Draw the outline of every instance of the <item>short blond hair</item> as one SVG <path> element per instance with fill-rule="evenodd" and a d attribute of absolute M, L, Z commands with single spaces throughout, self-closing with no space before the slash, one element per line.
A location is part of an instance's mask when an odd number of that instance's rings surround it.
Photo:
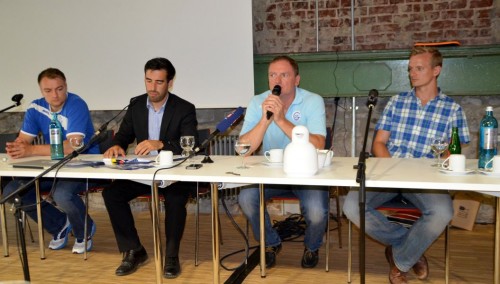
<path fill-rule="evenodd" d="M 443 57 L 439 50 L 433 47 L 427 46 L 416 46 L 411 50 L 410 55 L 410 57 L 417 55 L 426 53 L 430 53 L 432 56 L 431 63 L 432 67 L 434 67 L 438 66 L 442 67 L 443 63 Z"/>

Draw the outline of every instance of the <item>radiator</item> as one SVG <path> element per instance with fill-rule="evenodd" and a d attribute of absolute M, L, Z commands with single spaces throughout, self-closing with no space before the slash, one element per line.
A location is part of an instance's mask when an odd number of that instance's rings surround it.
<path fill-rule="evenodd" d="M 213 155 L 235 155 L 234 145 L 239 136 L 235 135 L 217 135 L 210 143 L 210 154 Z"/>

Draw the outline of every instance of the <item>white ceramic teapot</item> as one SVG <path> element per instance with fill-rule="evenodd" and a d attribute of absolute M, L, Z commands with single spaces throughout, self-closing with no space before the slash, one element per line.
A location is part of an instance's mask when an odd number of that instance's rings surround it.
<path fill-rule="evenodd" d="M 292 140 L 290 144 L 286 146 L 284 153 L 283 166 L 284 171 L 287 175 L 297 177 L 309 177 L 315 175 L 318 170 L 317 151 L 313 144 L 309 142 L 309 134 L 308 129 L 304 126 L 299 125 L 294 127 L 292 131 Z"/>

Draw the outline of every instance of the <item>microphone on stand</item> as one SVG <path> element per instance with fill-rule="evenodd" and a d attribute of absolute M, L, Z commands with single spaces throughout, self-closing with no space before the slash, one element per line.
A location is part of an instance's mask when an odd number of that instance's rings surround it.
<path fill-rule="evenodd" d="M 224 133 L 230 127 L 243 115 L 244 111 L 243 107 L 239 107 L 225 117 L 222 121 L 217 124 L 216 129 L 215 131 L 210 134 L 208 138 L 207 138 L 202 142 L 200 146 L 199 146 L 194 149 L 194 153 L 200 152 L 199 151 L 203 148 L 204 148 L 213 140 L 216 135 L 220 133 Z"/>
<path fill-rule="evenodd" d="M 378 95 L 379 95 L 377 90 L 375 89 L 373 89 L 369 91 L 367 103 L 366 102 L 367 107 L 372 108 L 376 105 L 378 99 Z"/>
<path fill-rule="evenodd" d="M 279 85 L 275 85 L 272 91 L 272 94 L 278 96 L 280 96 L 281 92 L 281 86 Z M 266 116 L 268 120 L 270 119 L 273 114 L 272 112 L 268 111 L 267 110 Z"/>
<path fill-rule="evenodd" d="M 22 103 L 20 101 L 22 100 L 23 96 L 23 94 L 17 94 L 12 97 L 12 101 L 16 102 L 16 106 L 18 106 Z"/>
<path fill-rule="evenodd" d="M 8 110 L 12 108 L 20 105 L 21 103 L 22 97 L 23 99 L 23 94 L 17 94 L 13 96 L 11 100 L 15 102 L 15 104 L 8 107 L 4 109 L 0 110 L 0 114 L 1 113 Z"/>

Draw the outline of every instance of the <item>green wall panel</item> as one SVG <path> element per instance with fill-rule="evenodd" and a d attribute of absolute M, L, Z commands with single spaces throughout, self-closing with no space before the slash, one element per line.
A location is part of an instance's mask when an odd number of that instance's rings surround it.
<path fill-rule="evenodd" d="M 392 95 L 410 89 L 407 69 L 409 50 L 388 50 L 384 51 L 357 51 L 334 53 L 318 53 L 288 54 L 298 62 L 301 76 L 301 87 L 317 93 L 325 97 L 337 97 L 366 96 L 369 90 L 373 88 L 378 89 L 381 95 Z M 444 57 L 443 69 L 438 80 L 440 87 L 449 95 L 500 95 L 500 46 L 466 47 L 453 47 L 439 48 Z M 254 70 L 255 92 L 260 93 L 268 89 L 267 72 L 268 63 L 276 55 L 254 55 Z"/>

